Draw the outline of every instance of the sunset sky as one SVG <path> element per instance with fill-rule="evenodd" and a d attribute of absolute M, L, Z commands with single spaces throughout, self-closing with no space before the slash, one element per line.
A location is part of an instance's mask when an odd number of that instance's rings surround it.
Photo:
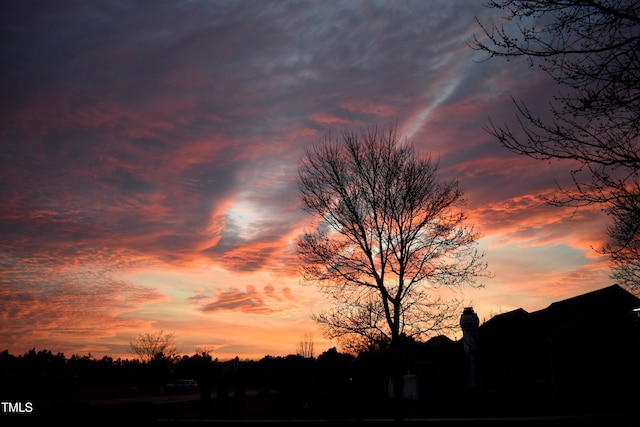
<path fill-rule="evenodd" d="M 592 249 L 605 243 L 606 217 L 597 209 L 573 211 L 549 206 L 539 199 L 570 178 L 568 163 L 535 161 L 509 152 L 484 130 L 490 120 L 516 124 L 511 95 L 542 111 L 557 88 L 547 75 L 523 61 L 481 60 L 485 57 L 466 45 L 480 30 L 474 17 L 488 24 L 500 17 L 477 1 L 113 1 L 6 1 L 2 4 L 0 60 L 0 348 L 19 355 L 32 348 L 82 355 L 130 357 L 129 344 L 140 332 L 174 332 L 179 352 L 189 354 L 203 348 L 219 359 L 293 355 L 303 334 L 313 334 L 316 355 L 333 346 L 309 317 L 331 304 L 313 287 L 301 283 L 294 241 L 312 219 L 300 209 L 295 171 L 305 148 L 341 131 L 397 123 L 399 134 L 413 143 L 418 151 L 438 158 L 443 179 L 459 178 L 468 199 L 469 222 L 482 232 L 480 243 L 494 277 L 483 281 L 484 289 L 460 289 L 455 294 L 474 307 L 481 320 L 519 307 L 532 312 L 557 301 L 611 285 L 607 260 Z"/>

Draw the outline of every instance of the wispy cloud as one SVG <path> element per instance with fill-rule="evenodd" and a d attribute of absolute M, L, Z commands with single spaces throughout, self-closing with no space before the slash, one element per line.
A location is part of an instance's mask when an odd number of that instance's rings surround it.
<path fill-rule="evenodd" d="M 159 301 L 166 297 L 154 289 L 119 279 L 114 272 L 116 266 L 127 264 L 117 259 L 105 259 L 103 251 L 92 260 L 94 254 L 74 254 L 58 260 L 54 260 L 44 257 L 19 258 L 6 253 L 2 254 L 2 271 L 0 275 L 0 301 L 3 308 L 0 312 L 0 333 L 6 346 L 26 348 L 73 341 L 112 337 L 119 332 L 130 331 L 149 326 L 148 322 L 139 319 L 127 317 L 128 313 L 143 305 Z"/>
<path fill-rule="evenodd" d="M 263 288 L 262 292 L 258 291 L 255 286 L 248 285 L 244 292 L 236 288 L 231 288 L 227 290 L 216 290 L 213 296 L 207 296 L 203 294 L 199 294 L 190 298 L 191 302 L 198 305 L 200 311 L 207 314 L 229 311 L 237 311 L 245 313 L 260 314 L 271 314 L 281 311 L 291 309 L 289 304 L 278 307 L 282 302 L 291 303 L 292 301 L 289 288 L 284 288 L 279 295 L 273 286 L 268 285 Z"/>

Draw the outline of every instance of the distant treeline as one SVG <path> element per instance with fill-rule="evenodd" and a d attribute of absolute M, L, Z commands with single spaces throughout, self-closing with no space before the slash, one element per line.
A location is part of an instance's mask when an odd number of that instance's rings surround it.
<path fill-rule="evenodd" d="M 63 353 L 54 353 L 49 350 L 32 349 L 22 355 L 14 356 L 6 350 L 0 353 L 0 376 L 4 385 L 12 383 L 79 385 L 86 385 L 143 390 L 161 390 L 167 383 L 184 378 L 195 379 L 202 386 L 209 386 L 215 390 L 234 361 L 221 361 L 207 353 L 186 355 L 172 359 L 159 357 L 147 362 L 109 357 L 95 358 L 91 355 L 66 357 Z M 247 387 L 294 391 L 298 392 L 313 389 L 332 387 L 342 388 L 356 379 L 363 388 L 384 393 L 384 382 L 388 366 L 387 356 L 383 353 L 362 355 L 357 357 L 331 348 L 317 357 L 307 358 L 294 354 L 283 357 L 266 356 L 259 360 L 239 360 L 237 364 L 246 382 Z"/>

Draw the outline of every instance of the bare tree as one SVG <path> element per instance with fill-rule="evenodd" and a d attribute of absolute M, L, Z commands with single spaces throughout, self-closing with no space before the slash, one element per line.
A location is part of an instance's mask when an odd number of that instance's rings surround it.
<path fill-rule="evenodd" d="M 306 333 L 301 337 L 300 341 L 297 346 L 297 354 L 305 358 L 314 358 L 314 341 L 312 333 Z"/>
<path fill-rule="evenodd" d="M 427 155 L 418 155 L 409 142 L 398 142 L 395 126 L 387 131 L 381 133 L 375 128 L 355 132 L 343 131 L 341 140 L 325 139 L 323 143 L 308 149 L 299 167 L 298 180 L 303 208 L 315 216 L 318 222 L 313 231 L 306 232 L 299 238 L 298 247 L 304 279 L 316 284 L 333 299 L 337 307 L 335 311 L 316 317 L 330 336 L 358 335 L 367 340 L 386 339 L 398 365 L 401 359 L 399 343 L 403 335 L 421 336 L 427 334 L 437 322 L 427 290 L 441 285 L 455 287 L 466 285 L 477 286 L 476 278 L 486 272 L 485 254 L 477 249 L 478 232 L 465 224 L 463 189 L 457 180 L 443 181 L 438 180 L 438 164 Z"/>
<path fill-rule="evenodd" d="M 560 187 L 555 197 L 548 200 L 553 205 L 579 207 L 589 205 L 598 205 L 613 219 L 607 230 L 611 241 L 598 250 L 611 255 L 615 277 L 624 285 L 639 286 L 640 268 L 638 255 L 640 251 L 640 145 L 640 0 L 539 0 L 535 1 L 499 0 L 487 2 L 488 7 L 505 11 L 501 25 L 486 26 L 479 22 L 483 35 L 474 39 L 470 46 L 487 53 L 489 57 L 524 57 L 532 65 L 537 63 L 561 88 L 549 102 L 550 119 L 543 118 L 520 101 L 513 99 L 520 126 L 514 129 L 489 122 L 488 130 L 506 147 L 514 152 L 542 160 L 559 159 L 571 162 L 572 185 Z"/>
<path fill-rule="evenodd" d="M 135 342 L 130 342 L 130 349 L 144 362 L 149 362 L 157 358 L 174 359 L 177 355 L 177 348 L 175 344 L 175 337 L 173 333 L 165 333 L 161 330 L 156 332 L 143 333 L 138 335 Z"/>

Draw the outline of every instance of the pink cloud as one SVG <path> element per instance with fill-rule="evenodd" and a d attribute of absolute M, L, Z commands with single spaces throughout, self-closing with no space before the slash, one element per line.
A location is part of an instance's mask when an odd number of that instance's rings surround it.
<path fill-rule="evenodd" d="M 340 116 L 324 113 L 315 113 L 310 116 L 311 120 L 317 123 L 325 125 L 343 125 L 350 124 L 349 120 L 339 117 Z"/>
<path fill-rule="evenodd" d="M 210 314 L 222 312 L 236 312 L 266 315 L 276 314 L 291 309 L 291 303 L 293 300 L 290 288 L 285 288 L 279 291 L 272 285 L 268 284 L 263 287 L 262 292 L 258 291 L 254 285 L 247 285 L 244 292 L 236 288 L 229 288 L 228 290 L 216 289 L 215 295 L 211 296 L 206 293 L 200 293 L 189 298 L 189 302 L 198 306 L 198 310 L 206 314 Z"/>
<path fill-rule="evenodd" d="M 366 100 L 362 100 L 358 101 L 351 101 L 342 103 L 340 107 L 346 110 L 359 113 L 363 113 L 383 117 L 390 117 L 394 115 L 395 111 L 395 107 L 389 106 L 390 105 L 379 104 Z"/>
<path fill-rule="evenodd" d="M 206 304 L 199 309 L 204 313 L 213 313 L 223 311 L 238 311 L 246 313 L 261 314 L 272 314 L 274 311 L 265 304 L 263 295 L 257 292 L 252 286 L 248 286 L 245 293 L 237 289 L 232 288 L 224 292 L 219 292 L 215 301 Z"/>

